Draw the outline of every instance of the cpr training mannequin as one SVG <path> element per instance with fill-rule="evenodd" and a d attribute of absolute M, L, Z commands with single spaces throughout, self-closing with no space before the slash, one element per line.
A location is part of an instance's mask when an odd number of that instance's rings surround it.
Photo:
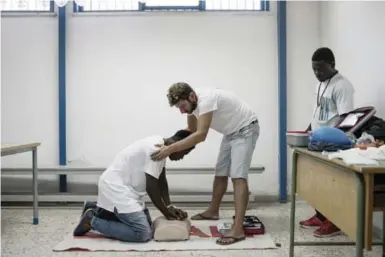
<path fill-rule="evenodd" d="M 168 220 L 163 216 L 159 216 L 153 221 L 154 237 L 154 241 L 182 241 L 190 239 L 191 223 L 189 219 L 179 220 Z"/>

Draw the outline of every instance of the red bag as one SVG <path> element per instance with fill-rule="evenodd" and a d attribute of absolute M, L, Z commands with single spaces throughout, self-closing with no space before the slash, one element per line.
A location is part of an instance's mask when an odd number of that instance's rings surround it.
<path fill-rule="evenodd" d="M 244 231 L 245 235 L 256 235 L 265 234 L 265 228 L 263 223 L 255 216 L 245 216 L 244 221 L 243 228 L 244 226 Z M 233 219 L 235 219 L 235 216 L 233 216 Z"/>

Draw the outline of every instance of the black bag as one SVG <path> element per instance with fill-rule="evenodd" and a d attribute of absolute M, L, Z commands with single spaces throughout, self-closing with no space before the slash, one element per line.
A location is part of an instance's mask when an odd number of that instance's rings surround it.
<path fill-rule="evenodd" d="M 362 133 L 366 132 L 367 134 L 372 135 L 375 139 L 383 141 L 385 141 L 385 121 L 379 117 L 373 116 L 367 121 L 365 125 L 356 131 L 355 130 L 354 134 L 357 138 L 361 137 Z"/>

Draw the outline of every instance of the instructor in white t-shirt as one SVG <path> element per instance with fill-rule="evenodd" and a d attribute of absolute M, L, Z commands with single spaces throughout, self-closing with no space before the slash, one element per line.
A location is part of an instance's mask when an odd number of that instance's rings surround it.
<path fill-rule="evenodd" d="M 153 233 L 151 226 L 152 222 L 144 201 L 144 197 L 148 195 L 155 206 L 167 219 L 177 219 L 182 220 L 187 218 L 187 213 L 172 206 L 170 200 L 167 180 L 166 178 L 165 159 L 159 162 L 154 162 L 150 157 L 153 152 L 157 150 L 156 145 L 169 145 L 184 139 L 192 133 L 185 130 L 180 130 L 170 138 L 164 138 L 161 136 L 153 136 L 138 140 L 129 145 L 120 152 L 117 155 L 110 165 L 99 178 L 97 203 L 90 202 L 86 202 L 83 211 L 81 219 L 74 231 L 74 236 L 82 236 L 91 230 L 94 230 L 109 238 L 113 238 L 127 242 L 146 242 L 152 239 Z M 175 161 L 181 159 L 195 147 L 190 147 L 183 150 L 175 152 L 168 159 Z"/>
<path fill-rule="evenodd" d="M 335 68 L 335 58 L 333 52 L 328 47 L 323 47 L 316 50 L 312 57 L 312 67 L 315 75 L 319 82 L 316 84 L 315 99 L 315 105 L 310 125 L 309 125 L 308 129 L 313 131 L 323 126 L 334 127 L 340 123 L 346 116 L 346 114 L 354 110 L 354 89 L 352 83 Z M 314 229 L 313 234 L 316 237 L 329 237 L 341 234 L 341 230 L 318 211 L 316 209 L 316 214 L 306 220 L 300 221 L 300 227 Z"/>
<path fill-rule="evenodd" d="M 245 213 L 248 203 L 248 174 L 252 159 L 253 152 L 259 135 L 259 125 L 256 113 L 241 99 L 232 93 L 225 90 L 217 89 L 193 89 L 186 83 L 180 82 L 172 85 L 168 91 L 168 98 L 170 106 L 176 106 L 182 114 L 187 114 L 188 131 L 194 132 L 185 139 L 168 146 L 162 146 L 159 151 L 152 155 L 153 160 L 162 160 L 173 153 L 189 148 L 206 140 L 210 127 L 223 135 L 215 170 L 215 176 L 213 188 L 213 196 L 212 201 L 208 209 L 204 212 L 191 217 L 192 220 L 218 220 L 220 203 L 227 189 L 228 177 L 231 177 L 233 183 L 235 196 L 235 218 L 233 228 L 216 241 L 219 244 L 229 245 L 245 239 L 243 225 Z"/>

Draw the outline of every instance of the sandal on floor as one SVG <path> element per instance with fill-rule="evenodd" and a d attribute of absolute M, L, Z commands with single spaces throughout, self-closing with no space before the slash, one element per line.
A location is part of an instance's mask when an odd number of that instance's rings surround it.
<path fill-rule="evenodd" d="M 199 214 L 197 214 L 191 217 L 190 219 L 193 220 L 219 220 L 219 217 L 213 216 L 215 217 L 208 217 L 206 216 L 201 213 Z"/>
<path fill-rule="evenodd" d="M 245 240 L 246 237 L 245 236 L 241 237 L 228 236 L 224 236 L 222 237 L 218 239 L 217 239 L 216 243 L 220 245 L 230 245 L 238 242 L 241 241 Z"/>

